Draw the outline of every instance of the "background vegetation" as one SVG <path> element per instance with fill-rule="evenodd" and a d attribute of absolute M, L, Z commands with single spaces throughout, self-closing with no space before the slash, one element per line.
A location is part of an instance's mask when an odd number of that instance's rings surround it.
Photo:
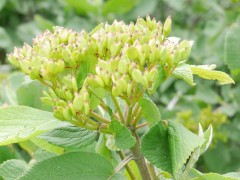
<path fill-rule="evenodd" d="M 197 79 L 198 87 L 191 87 L 183 81 L 175 81 L 175 79 L 170 79 L 163 83 L 158 90 L 153 96 L 153 100 L 157 103 L 162 115 L 163 119 L 174 119 L 181 122 L 188 128 L 194 132 L 197 131 L 199 121 L 206 129 L 210 123 L 214 128 L 214 140 L 210 149 L 202 156 L 197 165 L 198 169 L 204 172 L 211 172 L 225 173 L 231 171 L 240 171 L 240 83 L 240 59 L 240 3 L 236 1 L 217 0 L 207 1 L 180 0 L 176 1 L 172 0 L 93 0 L 23 0 L 19 1 L 15 0 L 0 0 L 0 7 L 0 106 L 4 106 L 18 104 L 51 111 L 51 109 L 42 103 L 39 99 L 42 93 L 44 87 L 36 81 L 32 81 L 9 65 L 7 61 L 6 54 L 12 51 L 14 46 L 21 46 L 24 42 L 31 43 L 32 38 L 46 29 L 51 30 L 53 26 L 62 26 L 72 28 L 77 31 L 83 29 L 90 30 L 99 23 L 107 21 L 111 23 L 114 19 L 123 20 L 126 22 L 135 21 L 138 16 L 144 17 L 148 14 L 158 20 L 164 20 L 167 16 L 171 15 L 173 22 L 173 29 L 171 35 L 195 41 L 190 59 L 193 64 L 216 64 L 219 70 L 222 70 L 231 74 L 235 81 L 236 85 L 229 85 L 219 86 L 214 82 Z M 39 142 L 30 142 L 31 141 L 7 146 L 0 146 L 0 164 L 6 160 L 15 158 L 19 159 L 23 159 L 27 161 L 52 156 L 52 153 L 49 153 L 39 147 Z"/>

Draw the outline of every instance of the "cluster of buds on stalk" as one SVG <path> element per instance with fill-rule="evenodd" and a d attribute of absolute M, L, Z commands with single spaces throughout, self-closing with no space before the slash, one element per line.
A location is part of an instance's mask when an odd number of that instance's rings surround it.
<path fill-rule="evenodd" d="M 103 120 L 94 113 L 95 107 L 90 106 L 93 93 L 91 88 L 101 88 L 107 91 L 111 96 L 120 98 L 126 101 L 128 105 L 135 103 L 145 92 L 153 87 L 157 78 L 162 72 L 166 78 L 170 76 L 172 72 L 176 67 L 187 59 L 191 50 L 191 42 L 184 40 L 180 42 L 178 38 L 174 38 L 168 37 L 171 30 L 171 18 L 167 18 L 164 24 L 148 17 L 145 20 L 139 17 L 135 23 L 125 24 L 124 22 L 114 21 L 112 25 L 106 24 L 101 24 L 88 33 L 83 30 L 79 33 L 72 30 L 61 27 L 54 27 L 53 32 L 47 31 L 42 34 L 37 36 L 33 41 L 31 46 L 26 44 L 21 48 L 15 48 L 13 53 L 9 54 L 8 58 L 11 63 L 21 69 L 24 73 L 48 86 L 49 90 L 43 100 L 51 104 L 56 118 L 72 122 L 80 126 L 90 127 L 89 128 L 97 126 L 98 122 Z M 87 72 L 86 76 L 78 70 L 82 69 Z M 83 69 L 82 66 L 86 67 L 91 66 L 92 70 Z M 109 123 L 105 119 L 104 123 Z M 159 67 L 164 70 L 161 72 Z"/>

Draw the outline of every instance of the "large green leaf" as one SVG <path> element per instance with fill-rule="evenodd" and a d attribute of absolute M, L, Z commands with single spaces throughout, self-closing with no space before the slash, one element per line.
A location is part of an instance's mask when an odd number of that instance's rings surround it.
<path fill-rule="evenodd" d="M 81 14 L 97 13 L 98 5 L 95 1 L 93 2 L 86 0 L 77 1 L 75 0 L 65 0 L 69 6 L 73 8 L 74 9 L 76 13 Z"/>
<path fill-rule="evenodd" d="M 176 179 L 181 173 L 182 168 L 187 161 L 193 151 L 204 143 L 204 139 L 194 134 L 181 125 L 175 122 L 171 121 L 166 122 L 160 122 L 149 130 L 142 138 L 141 149 L 145 157 L 154 165 L 159 168 L 172 174 Z"/>
<path fill-rule="evenodd" d="M 18 104 L 21 105 L 29 106 L 35 108 L 43 110 L 50 110 L 50 107 L 45 105 L 40 99 L 42 96 L 43 98 L 43 90 L 46 90 L 45 86 L 44 86 L 40 83 L 37 81 L 32 81 L 30 82 L 24 83 L 18 88 L 16 92 Z"/>
<path fill-rule="evenodd" d="M 240 34 L 239 36 L 240 28 L 240 24 L 234 23 L 228 30 L 226 35 L 225 38 L 225 48 L 224 46 L 225 61 L 229 68 L 232 70 L 240 68 L 239 58 L 240 56 Z"/>
<path fill-rule="evenodd" d="M 200 66 L 191 65 L 190 67 L 193 74 L 197 75 L 202 78 L 210 80 L 218 80 L 220 84 L 227 84 L 234 83 L 233 79 L 227 74 L 223 72 L 219 71 L 213 70 L 215 67 L 215 65 L 198 65 Z"/>
<path fill-rule="evenodd" d="M 74 179 L 83 180 L 105 180 L 112 176 L 114 172 L 114 168 L 109 161 L 104 158 L 96 153 L 80 152 L 74 152 L 66 154 L 47 159 L 35 164 L 27 173 L 22 176 L 19 180 L 45 179 L 58 180 Z"/>
<path fill-rule="evenodd" d="M 130 130 L 125 126 L 121 124 L 118 120 L 114 119 L 111 122 L 110 126 L 109 124 L 109 130 L 113 133 L 115 140 L 116 146 L 120 149 L 128 149 L 134 146 L 136 142 L 135 138 L 132 135 Z"/>
<path fill-rule="evenodd" d="M 58 154 L 62 154 L 64 153 L 64 149 L 60 147 L 53 145 L 49 143 L 48 142 L 48 141 L 35 137 L 30 140 L 36 145 L 42 149 L 47 151 L 50 152 L 54 153 L 60 155 Z"/>
<path fill-rule="evenodd" d="M 194 180 L 239 180 L 240 178 L 240 174 L 238 173 L 231 173 L 223 175 L 215 173 L 209 173 L 205 174 L 202 174 L 201 176 L 191 179 Z"/>
<path fill-rule="evenodd" d="M 5 180 L 12 180 L 16 179 L 23 174 L 28 170 L 28 166 L 27 163 L 21 160 L 20 160 L 12 159 L 14 160 L 9 160 L 4 162 L 4 163 L 0 165 L 0 179 L 1 177 Z"/>
<path fill-rule="evenodd" d="M 122 1 L 116 0 L 108 0 L 108 2 L 107 0 L 105 4 L 104 2 L 103 11 L 103 15 L 106 15 L 112 13 L 119 14 L 123 14 L 129 12 L 133 7 L 139 3 L 139 0 L 130 0 L 132 1 L 126 0 L 120 0 Z"/>
<path fill-rule="evenodd" d="M 161 115 L 159 110 L 155 104 L 151 99 L 147 97 L 144 97 L 139 100 L 139 103 L 142 109 L 143 114 L 146 119 L 147 122 L 150 127 L 158 123 L 161 119 Z"/>
<path fill-rule="evenodd" d="M 59 121 L 55 119 L 51 113 L 45 111 L 39 110 L 24 106 L 12 106 L 8 107 L 0 108 L 0 145 L 5 145 L 18 142 L 27 140 L 40 134 L 46 131 L 53 129 L 63 124 Z"/>
<path fill-rule="evenodd" d="M 11 38 L 10 37 L 4 28 L 0 27 L 0 48 L 10 48 L 12 41 L 11 43 Z"/>
<path fill-rule="evenodd" d="M 180 65 L 174 69 L 173 73 L 173 77 L 174 76 L 177 78 L 182 79 L 192 86 L 195 85 L 195 84 L 193 80 L 193 74 L 191 70 L 189 65 L 187 64 L 182 64 Z"/>
<path fill-rule="evenodd" d="M 38 137 L 47 141 L 51 144 L 61 147 L 65 149 L 80 149 L 87 146 L 91 144 L 96 140 L 97 136 L 97 132 L 93 131 L 90 131 L 84 128 L 80 128 L 75 126 L 69 126 L 65 127 L 62 127 L 54 129 L 48 132 L 44 133 L 39 136 Z"/>
<path fill-rule="evenodd" d="M 95 67 L 97 63 L 97 58 L 94 56 L 88 55 L 90 56 L 87 56 L 85 61 L 83 63 L 78 70 L 77 80 L 78 86 L 82 86 L 82 85 L 88 74 L 88 73 L 92 73 L 95 72 Z"/>

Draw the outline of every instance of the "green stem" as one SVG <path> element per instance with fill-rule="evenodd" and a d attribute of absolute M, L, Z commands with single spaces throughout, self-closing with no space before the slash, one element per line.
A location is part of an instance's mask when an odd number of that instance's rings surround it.
<path fill-rule="evenodd" d="M 127 126 L 130 125 L 132 117 L 132 111 L 133 107 L 129 107 L 128 109 L 128 113 L 126 123 Z"/>
<path fill-rule="evenodd" d="M 135 132 L 134 134 L 135 136 L 137 141 L 135 145 L 135 146 L 130 149 L 134 157 L 136 158 L 135 161 L 138 167 L 143 180 L 151 180 L 150 174 L 149 174 L 147 166 L 143 155 L 141 154 L 140 149 L 140 141 L 138 136 Z"/>
<path fill-rule="evenodd" d="M 158 180 L 158 178 L 156 174 L 156 172 L 154 166 L 149 163 L 147 163 L 147 166 L 152 180 Z"/>
<path fill-rule="evenodd" d="M 111 94 L 111 97 L 117 110 L 119 116 L 122 123 L 124 123 L 124 117 L 118 102 L 117 103 L 117 99 Z"/>
<path fill-rule="evenodd" d="M 110 122 L 108 119 L 104 118 L 93 111 L 90 112 L 91 117 L 92 117 L 98 121 L 102 123 L 104 123 L 109 124 Z"/>
<path fill-rule="evenodd" d="M 136 128 L 137 124 L 139 121 L 142 115 L 142 110 L 140 109 L 138 113 L 132 123 L 133 127 Z"/>
<path fill-rule="evenodd" d="M 135 127 L 137 128 L 134 129 L 138 129 L 147 125 L 149 124 L 145 123 L 147 122 L 143 123 Z"/>
<path fill-rule="evenodd" d="M 132 170 L 128 164 L 125 164 L 125 167 L 131 179 L 136 180 L 136 178 Z M 118 151 L 118 153 L 121 159 L 124 160 L 125 158 L 125 156 L 123 152 L 122 151 Z"/>

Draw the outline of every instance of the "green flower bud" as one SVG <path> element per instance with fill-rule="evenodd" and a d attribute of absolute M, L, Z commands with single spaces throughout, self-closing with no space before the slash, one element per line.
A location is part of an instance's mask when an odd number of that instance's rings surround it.
<path fill-rule="evenodd" d="M 48 97 L 51 97 L 52 99 L 56 99 L 57 97 L 56 93 L 51 89 L 49 89 L 48 92 L 44 91 L 43 92 L 44 95 Z"/>
<path fill-rule="evenodd" d="M 103 80 L 105 85 L 108 86 L 109 86 L 111 82 L 111 78 L 109 74 L 109 72 L 105 72 L 102 74 L 100 74 L 100 78 Z M 100 87 L 101 87 L 101 86 L 100 85 Z"/>
<path fill-rule="evenodd" d="M 73 103 L 73 107 L 75 111 L 79 111 L 79 112 L 83 110 L 84 102 L 84 100 L 82 96 L 78 95 L 74 98 Z"/>
<path fill-rule="evenodd" d="M 168 17 L 167 18 L 164 23 L 163 29 L 163 33 L 164 37 L 166 37 L 170 34 L 171 30 L 171 25 L 172 21 L 171 23 L 171 17 L 170 16 Z"/>
<path fill-rule="evenodd" d="M 120 73 L 125 74 L 127 72 L 128 68 L 128 66 L 129 66 L 127 61 L 123 60 L 120 60 L 118 64 L 118 70 Z"/>
<path fill-rule="evenodd" d="M 63 121 L 64 120 L 65 120 L 63 113 L 64 108 L 62 107 L 55 106 L 54 108 L 54 112 L 53 113 L 54 117 L 58 119 Z"/>
<path fill-rule="evenodd" d="M 108 48 L 110 48 L 110 52 L 113 57 L 117 56 L 118 55 L 119 55 L 122 45 L 120 42 L 118 43 L 114 43 Z"/>
<path fill-rule="evenodd" d="M 63 99 L 67 98 L 65 96 L 65 93 L 63 89 L 59 87 L 55 88 L 54 90 L 55 94 L 60 98 Z"/>
<path fill-rule="evenodd" d="M 52 98 L 48 97 L 41 97 L 41 101 L 45 104 L 51 106 L 53 105 L 53 101 Z"/>
<path fill-rule="evenodd" d="M 18 62 L 18 57 L 16 56 L 18 56 L 15 51 L 17 51 L 17 48 L 15 48 L 14 51 L 14 53 L 8 54 L 7 57 L 10 63 L 18 67 L 20 67 L 19 60 Z"/>
<path fill-rule="evenodd" d="M 30 68 L 30 70 L 29 75 L 31 79 L 36 80 L 34 79 L 39 79 L 40 77 L 40 68 L 32 67 L 34 68 Z"/>
<path fill-rule="evenodd" d="M 85 115 L 89 115 L 90 111 L 90 107 L 89 102 L 84 101 L 84 111 Z"/>
<path fill-rule="evenodd" d="M 58 66 L 56 62 L 50 61 L 45 65 L 47 66 L 46 69 L 48 73 L 48 74 L 55 75 L 58 73 Z"/>
<path fill-rule="evenodd" d="M 148 84 L 148 73 L 144 73 L 142 80 L 140 83 L 143 87 L 147 88 Z"/>
<path fill-rule="evenodd" d="M 120 86 L 121 88 L 121 92 L 122 92 L 126 91 L 127 87 L 127 83 L 125 79 L 123 77 L 117 81 L 117 86 Z"/>
<path fill-rule="evenodd" d="M 148 82 L 152 82 L 151 83 L 155 81 L 158 75 L 158 72 L 157 68 L 153 68 L 149 71 L 148 75 L 147 79 L 148 77 Z"/>
<path fill-rule="evenodd" d="M 144 79 L 143 78 L 142 72 L 138 69 L 134 69 L 132 72 L 132 76 L 133 80 L 137 82 L 138 83 L 142 83 L 140 82 Z"/>
<path fill-rule="evenodd" d="M 63 110 L 63 115 L 65 120 L 70 121 L 72 120 L 72 115 L 71 111 L 69 107 L 65 107 Z"/>
<path fill-rule="evenodd" d="M 112 88 L 112 95 L 116 97 L 120 95 L 121 94 L 123 89 L 122 88 L 122 87 L 118 85 L 118 87 L 115 83 Z"/>
<path fill-rule="evenodd" d="M 71 101 L 73 99 L 73 95 L 71 91 L 72 90 L 67 89 L 66 88 L 64 92 L 65 94 L 65 99 L 69 101 Z"/>
<path fill-rule="evenodd" d="M 129 98 L 132 94 L 132 83 L 131 82 L 127 84 L 127 94 Z"/>
<path fill-rule="evenodd" d="M 138 60 L 140 56 L 139 51 L 138 52 L 137 48 L 133 47 L 129 47 L 127 50 L 127 55 L 129 59 L 134 60 Z"/>
<path fill-rule="evenodd" d="M 55 99 L 57 100 L 53 100 L 55 101 L 55 105 L 58 106 L 64 107 L 68 105 L 67 102 L 61 99 Z"/>
<path fill-rule="evenodd" d="M 74 91 L 78 91 L 78 87 L 76 78 L 74 76 L 72 78 L 71 77 L 72 87 Z"/>
<path fill-rule="evenodd" d="M 88 83 L 93 87 L 104 87 L 104 85 L 105 87 L 104 82 L 100 76 L 93 75 L 89 75 L 88 78 Z"/>
<path fill-rule="evenodd" d="M 68 105 L 70 109 L 73 116 L 74 117 L 76 118 L 76 109 L 74 108 L 72 103 L 70 101 Z"/>

